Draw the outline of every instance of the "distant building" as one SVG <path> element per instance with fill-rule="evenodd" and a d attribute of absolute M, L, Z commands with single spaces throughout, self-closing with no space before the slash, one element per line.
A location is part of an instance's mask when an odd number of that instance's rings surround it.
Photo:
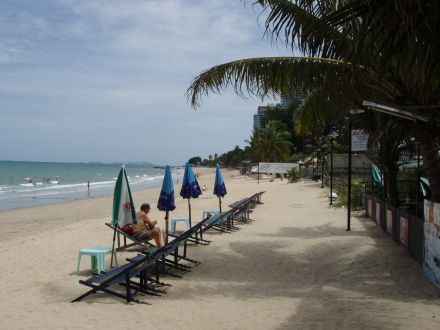
<path fill-rule="evenodd" d="M 282 108 L 288 108 L 291 103 L 295 100 L 295 98 L 291 96 L 281 96 L 280 103 L 279 103 Z"/>
<path fill-rule="evenodd" d="M 262 129 L 265 126 L 267 118 L 267 111 L 269 107 L 270 106 L 258 106 L 256 115 L 255 113 L 254 116 L 254 130 Z"/>
<path fill-rule="evenodd" d="M 304 104 L 308 97 L 308 92 L 306 89 L 298 88 L 298 89 L 294 91 L 291 95 L 287 96 L 285 95 L 281 96 L 280 102 L 280 106 L 284 108 L 288 108 L 291 103 L 295 100 L 297 100 L 302 104 Z"/>
<path fill-rule="evenodd" d="M 306 89 L 302 89 L 298 88 L 295 92 L 288 96 L 285 95 L 281 96 L 279 105 L 286 110 L 293 101 L 297 100 L 304 104 L 307 99 L 308 95 L 308 91 Z M 270 106 L 258 106 L 256 115 L 254 113 L 254 124 L 253 126 L 254 130 L 263 129 L 267 121 L 267 116 L 268 118 L 267 111 Z"/>

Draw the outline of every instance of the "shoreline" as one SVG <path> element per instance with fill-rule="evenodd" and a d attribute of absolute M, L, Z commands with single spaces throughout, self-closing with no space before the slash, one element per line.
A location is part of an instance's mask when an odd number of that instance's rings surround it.
<path fill-rule="evenodd" d="M 0 166 L 2 170 L 2 175 L 0 185 L 0 210 L 4 211 L 26 207 L 52 204 L 66 201 L 84 199 L 90 197 L 99 197 L 113 194 L 114 186 L 120 167 L 115 164 L 99 164 L 63 163 L 47 163 L 51 166 L 41 165 L 46 163 L 27 162 L 28 164 L 15 167 L 0 161 Z M 138 165 L 129 167 L 130 184 L 132 191 L 158 186 L 162 183 L 163 170 L 157 167 L 147 167 Z M 182 170 L 178 167 L 174 167 L 173 172 L 176 178 L 180 177 Z M 55 182 L 50 180 L 56 178 Z"/>
<path fill-rule="evenodd" d="M 1 227 L 0 232 L 0 242 L 12 238 L 23 238 L 52 229 L 62 228 L 72 222 L 84 222 L 96 219 L 111 221 L 113 202 L 113 194 L 108 195 L 71 200 L 67 200 L 41 205 L 36 205 L 0 211 L 0 223 Z M 141 189 L 132 192 L 134 203 L 137 210 L 143 202 L 149 202 L 152 208 L 152 213 L 155 217 L 160 218 L 160 211 L 158 211 L 156 205 L 159 197 L 162 181 L 159 186 Z M 213 188 L 215 174 L 212 168 L 198 168 L 200 187 L 204 184 L 208 187 Z M 180 206 L 183 209 L 183 200 L 179 195 L 181 184 L 174 184 L 175 193 L 176 207 Z M 26 224 L 26 231 L 17 231 L 16 226 L 22 223 L 24 220 Z M 223 175 L 226 176 L 236 174 L 236 170 L 223 169 Z M 212 189 L 208 189 L 198 199 L 208 198 L 212 193 Z"/>

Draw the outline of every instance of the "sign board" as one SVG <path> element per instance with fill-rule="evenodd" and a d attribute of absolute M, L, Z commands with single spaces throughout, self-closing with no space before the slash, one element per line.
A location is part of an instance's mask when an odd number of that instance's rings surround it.
<path fill-rule="evenodd" d="M 274 163 L 260 162 L 259 165 L 259 172 L 262 173 L 275 173 L 286 174 L 290 169 L 299 167 L 299 163 Z"/>
<path fill-rule="evenodd" d="M 369 135 L 362 130 L 352 130 L 351 135 L 352 133 L 352 150 L 353 152 L 366 151 L 368 148 L 368 141 Z"/>

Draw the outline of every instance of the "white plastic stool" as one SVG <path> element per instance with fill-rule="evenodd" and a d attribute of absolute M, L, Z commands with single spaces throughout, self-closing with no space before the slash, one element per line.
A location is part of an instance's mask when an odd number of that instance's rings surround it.
<path fill-rule="evenodd" d="M 190 229 L 189 217 L 187 216 L 182 216 L 180 217 L 174 217 L 170 219 L 170 227 L 171 233 L 175 233 L 176 231 L 176 225 L 177 221 L 183 221 L 185 225 L 187 230 Z"/>

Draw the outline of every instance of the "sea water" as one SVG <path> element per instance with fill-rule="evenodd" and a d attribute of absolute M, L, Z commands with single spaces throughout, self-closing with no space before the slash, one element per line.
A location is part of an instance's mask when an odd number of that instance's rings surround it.
<path fill-rule="evenodd" d="M 121 168 L 121 164 L 81 163 L 26 162 L 22 161 L 0 161 L 0 211 L 18 208 L 54 203 L 69 200 L 88 198 L 113 194 L 116 179 Z M 162 182 L 164 169 L 146 165 L 125 165 L 131 191 L 160 186 Z M 182 169 L 175 168 L 172 173 L 175 179 L 182 177 Z"/>

